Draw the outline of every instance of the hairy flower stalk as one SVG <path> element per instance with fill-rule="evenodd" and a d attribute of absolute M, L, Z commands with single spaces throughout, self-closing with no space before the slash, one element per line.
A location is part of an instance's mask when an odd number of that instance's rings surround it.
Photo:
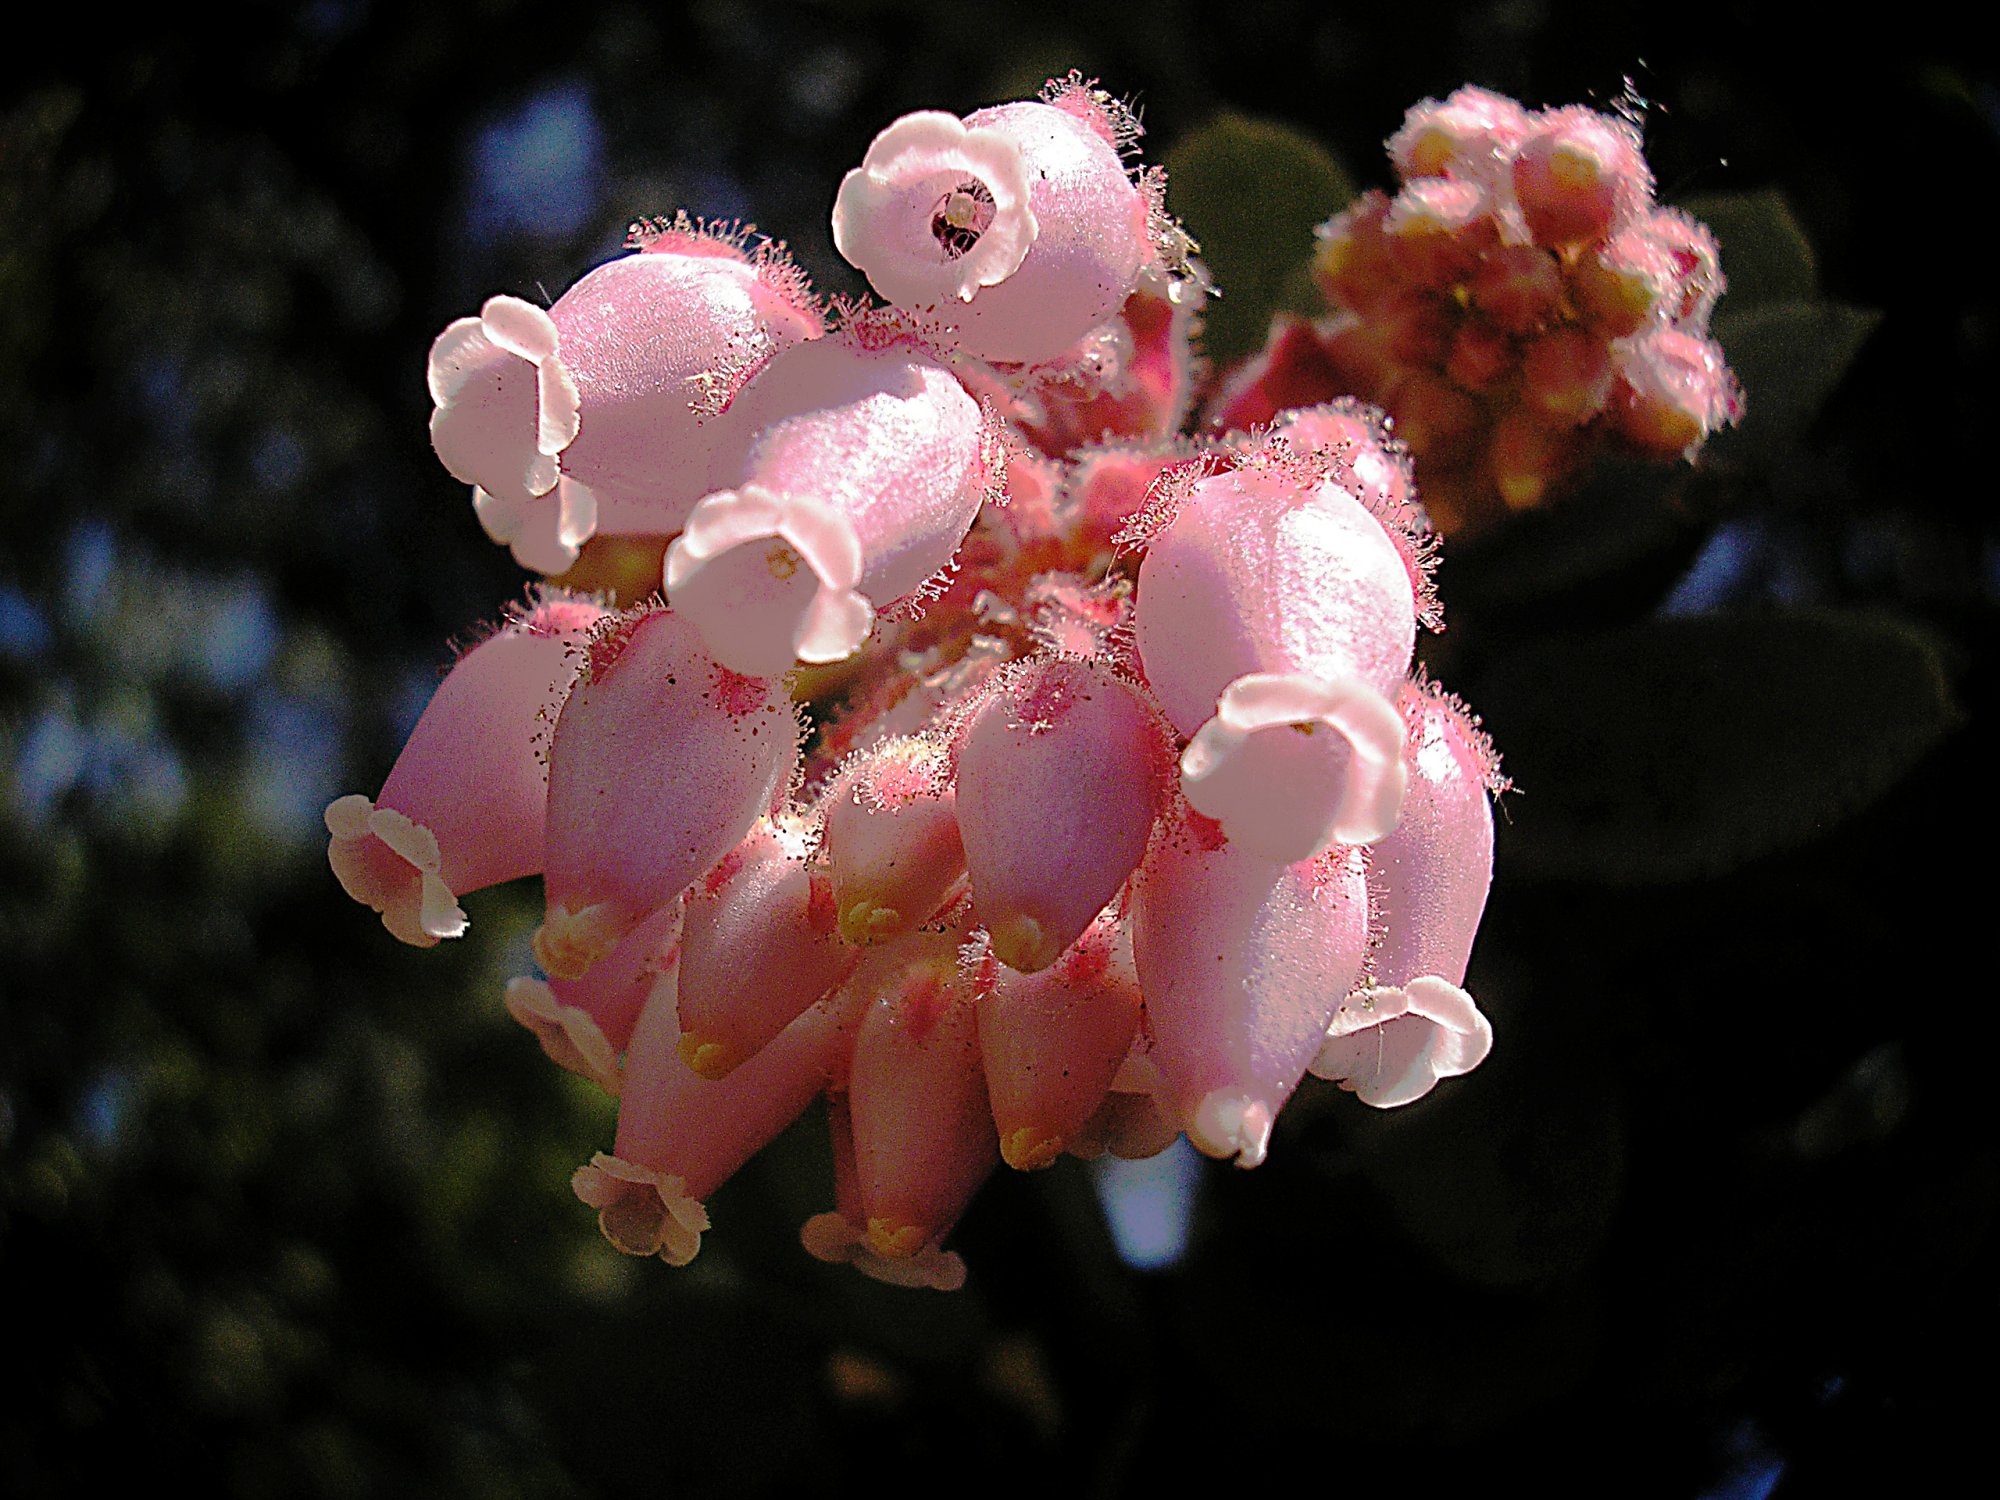
<path fill-rule="evenodd" d="M 1127 168 L 1137 121 L 1074 76 L 1027 100 L 959 116 L 923 111 L 885 128 L 837 194 L 833 238 L 888 305 L 821 307 L 778 252 L 679 218 L 637 230 L 632 253 L 586 275 L 548 311 L 505 295 L 445 331 L 432 352 L 433 440 L 449 472 L 477 488 L 481 523 L 531 568 L 565 572 L 607 532 L 643 537 L 664 562 L 631 608 L 550 591 L 459 661 L 376 798 L 344 797 L 327 810 L 334 872 L 399 937 L 422 946 L 465 930 L 459 896 L 495 881 L 540 874 L 547 916 L 503 1002 L 553 1059 L 618 1096 L 617 1136 L 573 1180 L 617 1248 L 683 1265 L 699 1251 L 713 1191 L 799 1114 L 823 1100 L 835 1164 L 830 1207 L 803 1226 L 809 1253 L 899 1285 L 954 1288 L 967 1267 L 944 1243 L 986 1177 L 1078 1156 L 1156 1154 L 1178 1136 L 1247 1168 L 1266 1159 L 1285 1103 L 1314 1072 L 1380 1107 L 1408 1102 L 1486 1055 L 1492 1031 L 1463 985 L 1491 871 L 1496 758 L 1464 708 L 1412 672 L 1419 628 L 1439 628 L 1432 535 L 1405 450 L 1372 407 L 1314 396 L 1261 411 L 1256 430 L 1207 441 L 1185 437 L 1205 283 L 1163 208 L 1161 174 Z M 1475 386 L 1518 355 L 1534 410 L 1568 423 L 1611 408 L 1635 441 L 1671 444 L 1706 375 L 1685 263 L 1704 243 L 1684 220 L 1638 236 L 1636 170 L 1617 130 L 1471 93 L 1433 108 L 1394 145 L 1402 170 L 1429 185 L 1355 227 L 1330 280 L 1374 297 L 1383 265 L 1408 284 L 1380 299 L 1400 350 L 1429 346 Z M 1470 284 L 1495 336 L 1435 328 L 1415 292 Z M 1561 277 L 1521 251 L 1534 235 L 1566 248 Z M 1577 331 L 1619 328 L 1616 360 Z M 1591 308 L 1588 322 L 1547 323 L 1555 306 Z"/>

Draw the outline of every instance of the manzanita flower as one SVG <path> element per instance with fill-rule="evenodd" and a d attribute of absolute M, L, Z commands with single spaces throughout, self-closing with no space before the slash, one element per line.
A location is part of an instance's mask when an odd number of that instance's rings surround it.
<path fill-rule="evenodd" d="M 540 873 L 547 916 L 502 1003 L 552 1058 L 618 1098 L 616 1138 L 572 1179 L 612 1245 L 679 1265 L 698 1254 L 714 1190 L 802 1112 L 823 1101 L 834 1163 L 831 1204 L 800 1231 L 809 1254 L 902 1286 L 957 1287 L 967 1267 L 944 1242 L 992 1171 L 1045 1169 L 1064 1155 L 1153 1155 L 1178 1137 L 1248 1168 L 1267 1157 L 1284 1104 L 1315 1072 L 1381 1107 L 1409 1101 L 1485 1056 L 1492 1030 L 1463 986 L 1492 867 L 1493 751 L 1459 704 L 1411 673 L 1417 628 L 1439 628 L 1431 535 L 1405 446 L 1359 401 L 1279 401 L 1274 379 L 1233 387 L 1233 411 L 1264 402 L 1257 431 L 1204 442 L 1177 433 L 1191 396 L 1201 279 L 1180 264 L 1156 174 L 1124 167 L 1137 127 L 1109 98 L 1074 78 L 1030 101 L 892 124 L 839 192 L 836 243 L 897 306 L 820 313 L 788 266 L 677 218 L 574 286 L 549 313 L 504 296 L 446 332 L 432 358 L 438 452 L 478 493 L 480 522 L 533 568 L 564 565 L 593 530 L 652 528 L 665 545 L 661 598 L 623 609 L 552 593 L 459 661 L 379 794 L 328 809 L 335 873 L 401 937 L 421 945 L 462 930 L 461 893 Z M 1515 252 L 1531 218 L 1579 235 L 1606 191 L 1618 217 L 1627 158 L 1571 117 L 1513 182 L 1535 118 L 1476 92 L 1412 118 L 1396 158 L 1425 187 L 1359 212 L 1335 281 L 1361 289 L 1392 256 L 1410 266 L 1371 358 L 1436 358 L 1471 385 L 1499 380 L 1523 342 L 1529 408 L 1569 433 L 1610 422 L 1655 448 L 1715 416 L 1686 279 L 1712 274 L 1713 249 L 1679 219 L 1607 226 L 1590 285 L 1611 345 L 1549 325 L 1550 272 Z M 1474 338 L 1423 300 L 1461 288 L 1497 331 Z M 1428 402 L 1435 431 L 1476 429 L 1457 386 Z"/>
<path fill-rule="evenodd" d="M 376 798 L 353 794 L 336 799 L 325 812 L 332 868 L 349 894 L 382 914 L 384 926 L 403 942 L 426 947 L 463 933 L 467 924 L 457 898 L 475 890 L 540 871 L 548 773 L 537 753 L 576 669 L 582 640 L 604 613 L 594 603 L 553 592 L 544 595 L 462 656 L 435 692 Z"/>
<path fill-rule="evenodd" d="M 1119 153 L 1138 131 L 1135 120 L 1108 98 L 1076 82 L 1053 85 L 1043 100 L 1000 105 L 960 119 L 932 110 L 906 116 L 883 131 L 842 185 L 831 220 L 836 247 L 895 306 L 931 310 L 952 329 L 956 348 L 985 359 L 1023 365 L 1053 360 L 1118 311 L 1146 267 L 1160 259 L 1156 185 L 1131 178 Z"/>

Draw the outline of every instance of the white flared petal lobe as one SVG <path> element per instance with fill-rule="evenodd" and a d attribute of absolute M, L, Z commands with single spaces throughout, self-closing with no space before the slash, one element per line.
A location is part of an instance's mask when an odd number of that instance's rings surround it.
<path fill-rule="evenodd" d="M 1464 989 L 1435 976 L 1424 976 L 1398 988 L 1368 988 L 1349 997 L 1329 1025 L 1327 1039 L 1310 1069 L 1316 1076 L 1333 1080 L 1371 1106 L 1388 1109 L 1409 1103 L 1429 1093 L 1439 1079 L 1468 1073 L 1489 1055 L 1493 1039 L 1492 1026 Z"/>
<path fill-rule="evenodd" d="M 1366 683 L 1352 678 L 1330 681 L 1296 674 L 1245 674 L 1222 693 L 1215 715 L 1194 735 L 1181 759 L 1182 787 L 1192 807 L 1219 822 L 1230 841 L 1280 864 L 1312 858 L 1334 843 L 1373 843 L 1395 828 L 1408 777 L 1402 756 L 1403 720 L 1395 706 Z"/>
<path fill-rule="evenodd" d="M 1000 284 L 1017 271 L 1037 238 L 1038 225 L 1029 201 L 1028 171 L 1020 146 L 998 131 L 971 127 L 944 111 L 921 111 L 899 118 L 876 137 L 861 165 L 843 179 L 832 215 L 832 231 L 837 251 L 865 274 L 876 291 L 891 303 L 916 308 L 950 300 L 969 302 L 982 287 Z"/>
<path fill-rule="evenodd" d="M 700 502 L 666 555 L 665 582 L 671 604 L 695 623 L 712 655 L 729 669 L 755 676 L 775 676 L 800 661 L 828 662 L 842 659 L 856 650 L 872 628 L 873 604 L 853 588 L 861 577 L 862 551 L 851 520 L 836 508 L 801 495 L 781 495 L 754 484 L 715 493 Z"/>
<path fill-rule="evenodd" d="M 831 1264 L 848 1264 L 870 1278 L 890 1285 L 946 1291 L 960 1290 L 966 1282 L 966 1267 L 960 1255 L 929 1244 L 911 1256 L 893 1259 L 876 1253 L 869 1245 L 865 1229 L 855 1225 L 837 1211 L 814 1215 L 801 1227 L 801 1246 L 816 1259 Z"/>

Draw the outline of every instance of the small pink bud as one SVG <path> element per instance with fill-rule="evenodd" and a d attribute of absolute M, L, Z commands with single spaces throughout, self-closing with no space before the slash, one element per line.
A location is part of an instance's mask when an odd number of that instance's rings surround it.
<path fill-rule="evenodd" d="M 1469 276 L 1482 254 L 1497 242 L 1497 231 L 1487 193 L 1475 182 L 1443 177 L 1423 177 L 1409 183 L 1393 198 L 1382 227 L 1391 264 L 1398 278 L 1414 286 L 1440 289 Z"/>
<path fill-rule="evenodd" d="M 1583 107 L 1569 107 L 1539 116 L 1512 163 L 1515 196 L 1538 245 L 1560 247 L 1598 241 L 1629 219 L 1652 199 L 1653 183 L 1633 127 Z"/>
<path fill-rule="evenodd" d="M 1526 345 L 1522 358 L 1523 393 L 1553 424 L 1581 425 L 1602 410 L 1611 393 L 1614 374 L 1610 352 L 1601 338 L 1580 327 L 1567 326 L 1544 333 Z"/>
<path fill-rule="evenodd" d="M 739 675 L 713 661 L 689 620 L 658 608 L 608 620 L 591 640 L 584 668 L 556 723 L 551 748 L 545 875 L 548 917 L 535 939 L 536 960 L 555 978 L 579 978 L 638 923 L 671 900 L 739 841 L 786 783 L 798 759 L 798 728 L 788 696 L 776 681 Z"/>
<path fill-rule="evenodd" d="M 1564 285 L 1558 259 L 1546 249 L 1527 245 L 1499 245 L 1489 252 L 1474 271 L 1469 284 L 1473 304 L 1495 327 L 1513 334 L 1528 333 L 1556 314 L 1563 297 Z"/>
<path fill-rule="evenodd" d="M 1134 882 L 1134 948 L 1153 1045 L 1148 1057 L 1161 1079 L 1161 1102 L 1202 1151 L 1252 1167 L 1263 1161 L 1276 1116 L 1321 1048 L 1329 1022 L 1362 969 L 1368 945 L 1368 907 L 1360 850 L 1343 847 L 1306 864 L 1279 865 L 1224 842 L 1201 838 L 1200 825 L 1191 823 L 1178 836 L 1159 840 Z"/>
<path fill-rule="evenodd" d="M 1486 466 L 1495 490 L 1510 510 L 1525 510 L 1541 504 L 1554 486 L 1574 468 L 1587 440 L 1581 429 L 1565 424 L 1552 425 L 1537 409 L 1522 407 L 1505 413 L 1494 425 L 1487 445 Z"/>
<path fill-rule="evenodd" d="M 1313 277 L 1333 303 L 1363 313 L 1395 286 L 1392 253 L 1383 227 L 1390 211 L 1389 196 L 1372 189 L 1315 231 L 1319 242 L 1312 268 Z"/>
<path fill-rule="evenodd" d="M 1047 968 L 1080 936 L 1117 892 L 1144 853 L 1157 809 L 1164 800 L 1168 753 L 1163 727 L 1142 694 L 1100 663 L 1037 657 L 1002 671 L 970 717 L 956 750 L 957 812 L 975 909 L 1001 962 L 1026 974 Z"/>
<path fill-rule="evenodd" d="M 1474 318 L 1461 325 L 1456 334 L 1444 366 L 1446 373 L 1455 384 L 1473 393 L 1490 393 L 1505 383 L 1515 373 L 1517 353 L 1513 340 L 1496 327 Z"/>
<path fill-rule="evenodd" d="M 687 903 L 679 982 L 682 1059 L 703 1078 L 720 1079 L 760 1050 L 797 1016 L 847 978 L 859 956 L 836 935 L 834 897 L 825 872 L 811 862 L 811 830 L 795 817 L 760 819 L 745 840 L 693 888 Z"/>
<path fill-rule="evenodd" d="M 326 808 L 330 863 L 348 894 L 382 914 L 385 927 L 402 941 L 421 947 L 462 934 L 467 925 L 458 896 L 539 871 L 548 781 L 537 750 L 575 671 L 574 653 L 603 610 L 589 602 L 551 593 L 463 655 L 434 693 L 376 799 L 346 795 Z"/>
<path fill-rule="evenodd" d="M 851 945 L 866 946 L 887 942 L 931 919 L 963 876 L 965 867 L 947 752 L 928 738 L 891 737 L 845 764 L 828 789 L 823 805 L 825 824 L 824 845 L 839 933 Z"/>
<path fill-rule="evenodd" d="M 1019 1171 L 1048 1166 L 1082 1136 L 1101 1108 L 1138 1031 L 1141 995 L 1131 957 L 1128 924 L 1106 913 L 1050 967 L 1031 975 L 996 963 L 977 1006 L 978 1032 L 990 1105 L 1004 1161 Z"/>
<path fill-rule="evenodd" d="M 1679 209 L 1658 208 L 1643 221 L 1642 231 L 1666 257 L 1672 269 L 1674 286 L 1669 318 L 1683 331 L 1698 335 L 1706 334 L 1712 309 L 1726 288 L 1716 237 L 1706 226 Z"/>
<path fill-rule="evenodd" d="M 1487 421 L 1484 412 L 1474 399 L 1442 377 L 1417 374 L 1399 387 L 1389 405 L 1393 416 L 1395 436 L 1405 443 L 1420 464 L 1446 471 L 1464 466 L 1476 454 Z M 1426 480 L 1426 500 L 1430 499 L 1431 481 Z"/>
<path fill-rule="evenodd" d="M 1490 179 L 1510 159 L 1531 126 L 1528 112 L 1511 98 L 1468 84 L 1441 102 L 1427 98 L 1408 112 L 1401 127 L 1388 143 L 1390 159 L 1403 180 L 1444 175 Z"/>
<path fill-rule="evenodd" d="M 1665 315 L 1679 300 L 1678 275 L 1672 258 L 1640 222 L 1617 233 L 1595 252 L 1578 261 L 1571 280 L 1572 295 L 1580 311 L 1599 335 L 1608 339 L 1628 336 Z"/>
<path fill-rule="evenodd" d="M 1743 396 L 1718 344 L 1671 328 L 1662 328 L 1623 342 L 1617 348 L 1617 371 L 1623 386 L 1614 407 L 1614 421 L 1621 436 L 1642 451 L 1661 458 L 1692 454 L 1712 431 L 1740 420 L 1744 409 Z"/>

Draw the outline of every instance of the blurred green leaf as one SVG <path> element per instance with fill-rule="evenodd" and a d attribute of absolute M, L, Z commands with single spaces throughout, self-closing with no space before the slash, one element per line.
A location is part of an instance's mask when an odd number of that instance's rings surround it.
<path fill-rule="evenodd" d="M 1956 724 L 1958 718 L 1936 647 L 1925 633 L 1901 622 L 1861 615 L 1799 614 L 1667 619 L 1594 641 L 1555 641 L 1514 654 L 1491 673 L 1473 694 L 1521 792 L 1503 803 L 1499 868 L 1515 877 L 1637 883 L 1697 879 L 1824 833 L 1886 791 Z"/>
<path fill-rule="evenodd" d="M 1745 420 L 1722 441 L 1765 453 L 1799 438 L 1835 389 L 1882 316 L 1877 310 L 1826 302 L 1776 301 L 1739 309 L 1726 303 L 1713 320 L 1713 329 L 1748 397 Z"/>
<path fill-rule="evenodd" d="M 1204 346 L 1210 357 L 1220 362 L 1238 358 L 1262 346 L 1272 313 L 1289 303 L 1307 283 L 1291 279 L 1311 261 L 1314 228 L 1345 206 L 1355 194 L 1353 182 L 1341 164 L 1319 144 L 1283 124 L 1224 113 L 1181 139 L 1165 158 L 1169 176 L 1168 205 L 1201 245 L 1201 256 L 1223 294 L 1208 305 Z"/>
<path fill-rule="evenodd" d="M 1681 544 L 1698 522 L 1675 504 L 1673 494 L 1687 470 L 1611 455 L 1596 463 L 1580 487 L 1544 507 L 1516 514 L 1487 533 L 1455 544 L 1449 555 L 1449 594 L 1454 608 L 1463 609 L 1477 603 L 1513 603 L 1550 595 L 1602 576 Z"/>
<path fill-rule="evenodd" d="M 1781 190 L 1770 189 L 1754 192 L 1698 195 L 1679 205 L 1710 228 L 1720 245 L 1722 268 L 1728 284 L 1722 307 L 1740 310 L 1768 302 L 1814 299 L 1818 290 L 1816 260 L 1812 245 Z"/>

